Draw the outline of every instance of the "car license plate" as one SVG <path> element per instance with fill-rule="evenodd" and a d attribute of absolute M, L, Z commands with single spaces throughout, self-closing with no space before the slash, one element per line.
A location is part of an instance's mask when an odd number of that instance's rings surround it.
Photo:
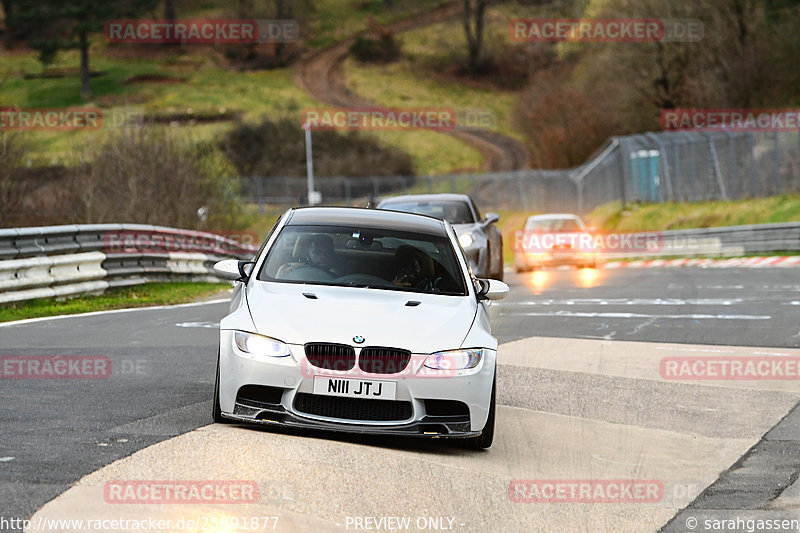
<path fill-rule="evenodd" d="M 336 396 L 371 399 L 395 400 L 396 396 L 396 381 L 348 379 L 315 376 L 313 384 L 313 394 Z"/>

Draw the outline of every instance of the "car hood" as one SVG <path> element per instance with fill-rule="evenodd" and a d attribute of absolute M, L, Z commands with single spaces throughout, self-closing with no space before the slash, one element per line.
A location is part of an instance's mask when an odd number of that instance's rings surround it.
<path fill-rule="evenodd" d="M 361 288 L 263 282 L 257 282 L 248 288 L 248 304 L 257 333 L 275 338 L 289 344 L 304 344 L 310 342 L 325 342 L 355 345 L 353 338 L 358 335 L 365 338 L 364 346 L 380 346 L 407 349 L 414 353 L 425 353 L 460 348 L 472 325 L 477 311 L 477 304 L 472 297 L 447 296 L 388 290 Z M 410 301 L 421 302 L 415 306 L 405 305 Z M 316 299 L 307 298 L 304 294 L 314 294 Z"/>

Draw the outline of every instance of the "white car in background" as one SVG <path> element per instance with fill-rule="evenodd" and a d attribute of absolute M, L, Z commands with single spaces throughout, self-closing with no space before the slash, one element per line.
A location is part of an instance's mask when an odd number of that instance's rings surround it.
<path fill-rule="evenodd" d="M 356 208 L 309 207 L 288 210 L 278 221 L 253 262 L 221 261 L 213 267 L 218 277 L 236 281 L 229 314 L 220 322 L 220 346 L 212 417 L 217 422 L 234 421 L 360 433 L 461 438 L 473 448 L 489 448 L 494 435 L 496 339 L 491 335 L 487 301 L 505 297 L 509 287 L 500 281 L 472 279 L 452 225 L 436 218 L 406 213 Z"/>
<path fill-rule="evenodd" d="M 516 239 L 515 248 L 515 269 L 518 273 L 544 267 L 570 265 L 586 268 L 595 268 L 599 261 L 598 253 L 593 249 L 591 235 L 592 231 L 588 229 L 581 218 L 573 214 L 545 214 L 528 217 L 524 225 L 521 236 Z"/>

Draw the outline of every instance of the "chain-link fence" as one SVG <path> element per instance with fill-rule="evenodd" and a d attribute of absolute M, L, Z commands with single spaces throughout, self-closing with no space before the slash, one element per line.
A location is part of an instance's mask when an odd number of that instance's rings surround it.
<path fill-rule="evenodd" d="M 583 214 L 610 201 L 660 203 L 751 198 L 800 191 L 800 132 L 709 132 L 671 131 L 613 137 L 584 164 L 576 168 L 559 170 L 526 170 L 498 173 L 356 178 L 316 178 L 315 185 L 325 204 L 364 204 L 370 198 L 378 199 L 384 195 L 444 192 L 470 193 L 484 209 L 511 209 L 541 212 L 575 212 Z M 297 205 L 304 202 L 307 192 L 305 178 L 255 178 L 243 178 L 243 192 L 250 201 L 261 204 Z"/>

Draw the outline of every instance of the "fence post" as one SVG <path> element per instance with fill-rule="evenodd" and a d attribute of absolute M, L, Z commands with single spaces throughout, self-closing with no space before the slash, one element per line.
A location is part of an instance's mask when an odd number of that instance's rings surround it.
<path fill-rule="evenodd" d="M 725 133 L 728 139 L 730 164 L 729 171 L 729 190 L 733 190 L 733 183 L 735 179 L 737 182 L 735 197 L 737 198 L 741 197 L 737 194 L 741 189 L 738 184 L 738 176 L 733 133 L 726 131 Z"/>
<path fill-rule="evenodd" d="M 256 194 L 258 199 L 259 213 L 264 213 L 264 200 L 263 181 L 260 177 L 256 177 L 251 179 L 256 179 Z"/>
<path fill-rule="evenodd" d="M 697 189 L 697 174 L 696 153 L 695 144 L 690 136 L 689 138 L 690 156 L 690 176 L 692 195 L 689 201 L 697 201 L 699 197 Z"/>
<path fill-rule="evenodd" d="M 525 212 L 529 210 L 526 187 L 524 186 L 523 177 L 521 173 L 518 178 L 518 184 L 522 208 Z"/>
<path fill-rule="evenodd" d="M 727 200 L 728 198 L 726 187 L 721 174 L 721 170 L 719 160 L 713 140 L 712 134 L 710 133 L 706 133 L 708 146 L 712 165 L 712 168 L 718 183 L 722 200 Z"/>
<path fill-rule="evenodd" d="M 750 169 L 750 198 L 756 198 L 756 187 L 755 164 L 754 143 L 753 136 L 753 132 L 748 132 L 747 135 L 748 140 Z"/>
<path fill-rule="evenodd" d="M 771 133 L 773 133 L 774 166 L 775 178 L 776 190 L 776 194 L 782 193 L 782 180 L 780 174 L 780 153 L 778 133 L 776 129 Z"/>
<path fill-rule="evenodd" d="M 619 143 L 620 151 L 618 160 L 620 168 L 619 174 L 620 184 L 620 198 L 623 209 L 627 203 L 627 197 L 626 186 L 630 179 L 630 175 L 628 147 L 629 141 L 623 137 L 619 137 Z"/>

